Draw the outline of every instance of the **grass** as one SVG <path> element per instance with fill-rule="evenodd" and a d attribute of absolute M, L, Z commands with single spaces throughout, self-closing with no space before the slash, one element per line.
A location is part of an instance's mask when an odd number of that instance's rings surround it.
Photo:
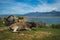
<path fill-rule="evenodd" d="M 4 27 L 5 25 L 5 23 L 4 25 L 2 20 L 0 20 L 0 27 Z"/>
<path fill-rule="evenodd" d="M 7 27 L 3 24 L 1 20 L 0 21 L 0 40 L 60 40 L 60 29 L 56 29 L 48 28 L 32 28 L 32 30 L 30 31 L 25 31 L 27 30 L 16 32 L 18 33 L 13 33 L 13 32 L 8 30 L 8 27 Z"/>
<path fill-rule="evenodd" d="M 56 29 L 48 28 L 34 28 L 30 31 L 25 31 L 27 30 L 23 31 L 20 31 L 16 33 L 12 33 L 14 32 L 7 30 L 9 29 L 1 30 L 0 30 L 0 40 L 60 40 L 60 29 Z M 0 27 L 0 29 L 2 29 L 2 27 Z M 3 27 L 3 29 L 4 28 L 6 27 Z"/>

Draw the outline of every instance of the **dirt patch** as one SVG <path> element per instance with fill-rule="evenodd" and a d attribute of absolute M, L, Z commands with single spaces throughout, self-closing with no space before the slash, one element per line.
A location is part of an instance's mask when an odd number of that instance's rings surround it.
<path fill-rule="evenodd" d="M 7 27 L 0 27 L 0 31 L 7 30 L 9 28 Z"/>
<path fill-rule="evenodd" d="M 53 33 L 50 32 L 37 32 L 33 35 L 37 38 L 42 38 L 47 37 Z"/>
<path fill-rule="evenodd" d="M 36 32 L 33 34 L 26 34 L 22 33 L 17 36 L 21 38 L 30 39 L 31 40 L 33 38 L 37 38 L 38 40 L 38 38 L 42 39 L 51 35 L 53 33 L 49 32 Z"/>

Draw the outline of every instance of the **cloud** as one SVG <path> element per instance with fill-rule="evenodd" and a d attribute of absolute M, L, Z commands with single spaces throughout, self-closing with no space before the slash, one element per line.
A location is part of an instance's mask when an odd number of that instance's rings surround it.
<path fill-rule="evenodd" d="M 0 11 L 0 13 L 7 14 L 23 14 L 28 12 L 32 10 L 30 9 L 34 8 L 30 5 L 22 3 L 14 3 L 14 6 L 8 6 L 4 4 L 6 7 L 2 7 L 2 9 L 4 10 Z M 13 5 L 13 4 L 12 3 L 12 5 Z"/>
<path fill-rule="evenodd" d="M 0 13 L 3 14 L 23 14 L 31 12 L 48 12 L 54 10 L 60 11 L 60 1 L 59 3 L 60 0 L 55 0 L 56 2 L 52 4 L 49 4 L 45 1 L 47 0 L 41 1 L 43 0 L 37 0 L 42 4 L 39 4 L 36 6 L 31 5 L 27 3 L 21 2 L 16 2 L 13 0 L 9 1 L 11 0 L 6 1 L 8 0 L 4 1 L 5 0 L 0 0 L 1 5 L 0 6 Z M 29 1 L 30 1 L 31 0 L 29 0 Z"/>

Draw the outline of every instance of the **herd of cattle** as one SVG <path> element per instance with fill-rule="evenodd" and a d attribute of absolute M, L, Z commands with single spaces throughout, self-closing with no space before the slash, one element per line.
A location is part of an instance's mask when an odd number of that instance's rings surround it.
<path fill-rule="evenodd" d="M 3 18 L 3 23 L 8 26 L 10 26 L 8 28 L 14 32 L 16 32 L 20 30 L 30 30 L 34 27 L 45 27 L 46 25 L 46 23 L 38 22 L 31 22 L 25 21 L 27 20 L 23 17 L 18 17 L 11 15 L 10 16 L 4 17 Z"/>

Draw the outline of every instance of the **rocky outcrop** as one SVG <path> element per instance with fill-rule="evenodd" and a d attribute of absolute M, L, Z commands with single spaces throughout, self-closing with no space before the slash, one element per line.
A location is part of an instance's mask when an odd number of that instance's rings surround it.
<path fill-rule="evenodd" d="M 25 18 L 23 17 L 18 17 L 18 18 L 12 15 L 11 15 L 7 17 L 4 17 L 4 20 L 3 20 L 8 27 L 9 25 L 9 29 L 13 31 L 14 32 L 16 32 L 20 30 L 25 30 L 23 29 L 27 30 L 31 30 L 33 27 L 37 28 L 41 27 L 39 28 L 47 26 L 46 25 L 46 23 L 40 22 L 27 22 Z"/>
<path fill-rule="evenodd" d="M 5 25 L 9 26 L 14 23 L 17 22 L 17 18 L 15 16 L 11 15 L 7 17 L 4 17 L 3 19 L 3 23 L 5 23 Z"/>
<path fill-rule="evenodd" d="M 13 31 L 14 32 L 16 32 L 20 30 L 31 30 L 30 27 L 31 26 L 28 26 L 25 22 L 25 24 L 17 22 L 18 23 L 15 23 L 9 26 L 9 29 Z"/>

